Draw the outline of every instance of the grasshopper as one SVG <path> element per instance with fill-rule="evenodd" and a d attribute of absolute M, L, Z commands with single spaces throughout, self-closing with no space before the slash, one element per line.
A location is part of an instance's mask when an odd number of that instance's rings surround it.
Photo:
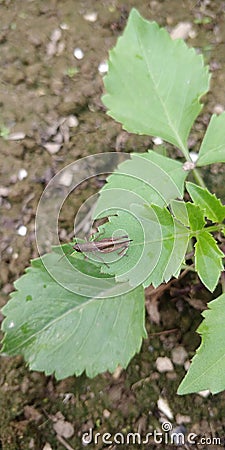
<path fill-rule="evenodd" d="M 98 252 L 106 254 L 119 250 L 121 251 L 117 254 L 121 256 L 128 247 L 129 243 L 133 240 L 129 239 L 128 235 L 123 235 L 125 236 L 118 237 L 104 238 L 100 240 L 96 241 L 91 241 L 84 243 L 76 243 L 73 247 L 74 250 L 81 253 L 85 253 Z M 97 258 L 101 259 L 106 266 L 109 267 L 109 266 L 103 259 L 99 254 Z"/>
<path fill-rule="evenodd" d="M 82 243 L 77 243 L 73 246 L 72 247 L 76 252 L 83 253 L 91 253 L 95 252 L 107 254 L 108 253 L 114 252 L 118 250 L 122 250 L 118 253 L 118 255 L 122 255 L 127 248 L 128 248 L 129 244 L 133 240 L 129 239 L 128 235 L 123 235 L 125 236 L 118 237 L 104 238 L 100 240 L 96 241 L 89 241 Z M 104 264 L 108 267 L 110 266 L 103 260 L 99 254 L 97 258 L 101 259 Z M 63 254 L 62 258 L 65 256 Z"/>
<path fill-rule="evenodd" d="M 129 239 L 128 235 L 123 235 L 125 236 L 118 237 L 104 238 L 98 241 L 91 241 L 84 243 L 76 243 L 73 247 L 74 250 L 81 253 L 97 252 L 106 253 L 110 253 L 121 249 L 122 251 L 118 253 L 121 254 L 128 248 L 129 244 L 129 243 L 133 240 Z"/>

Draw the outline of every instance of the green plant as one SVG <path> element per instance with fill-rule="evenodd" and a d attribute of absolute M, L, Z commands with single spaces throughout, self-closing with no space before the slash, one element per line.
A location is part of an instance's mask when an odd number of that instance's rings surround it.
<path fill-rule="evenodd" d="M 1 137 L 6 140 L 7 140 L 10 132 L 9 128 L 4 125 L 3 125 L 1 126 L 0 127 L 0 137 Z"/>
<path fill-rule="evenodd" d="M 70 78 L 73 78 L 75 74 L 76 75 L 78 73 L 78 69 L 75 67 L 68 67 L 66 71 L 66 75 Z"/>
<path fill-rule="evenodd" d="M 152 151 L 132 154 L 129 159 L 121 163 L 102 188 L 94 215 L 94 219 L 106 216 L 110 219 L 99 227 L 99 235 L 103 232 L 105 237 L 128 235 L 130 242 L 125 255 L 101 254 L 101 259 L 87 261 L 81 253 L 60 259 L 62 247 L 53 247 L 53 252 L 33 261 L 30 268 L 15 284 L 16 290 L 3 310 L 5 317 L 2 328 L 5 333 L 3 351 L 10 355 L 23 354 L 31 369 L 44 371 L 47 375 L 54 372 L 58 379 L 74 374 L 79 375 L 84 371 L 91 377 L 105 370 L 114 371 L 118 364 L 125 368 L 133 355 L 139 351 L 142 340 L 146 335 L 144 323 L 144 288 L 152 284 L 156 287 L 174 277 L 178 277 L 182 269 L 195 270 L 204 285 L 213 293 L 218 283 L 223 267 L 223 253 L 220 247 L 224 232 L 225 207 L 205 186 L 199 170 L 202 166 L 225 161 L 225 113 L 212 116 L 200 148 L 196 165 L 192 162 L 187 144 L 190 129 L 202 108 L 199 100 L 208 90 L 210 77 L 202 57 L 180 40 L 172 41 L 166 30 L 144 20 L 134 8 L 130 14 L 127 25 L 115 48 L 110 52 L 109 71 L 104 81 L 106 90 L 103 100 L 111 117 L 122 123 L 124 129 L 134 133 L 158 136 L 179 149 L 183 155 L 184 161 L 177 161 Z M 214 394 L 225 388 L 225 349 L 224 344 L 225 294 L 209 303 L 209 309 L 203 313 L 204 319 L 198 331 L 202 336 L 202 343 L 194 358 L 189 371 L 179 388 L 178 393 L 183 394 L 209 388 Z M 191 249 L 193 264 L 185 264 L 185 256 Z M 197 183 L 186 180 L 191 173 Z M 184 201 L 184 191 L 189 195 L 190 201 Z M 68 251 L 69 245 L 63 247 L 63 251 Z"/>

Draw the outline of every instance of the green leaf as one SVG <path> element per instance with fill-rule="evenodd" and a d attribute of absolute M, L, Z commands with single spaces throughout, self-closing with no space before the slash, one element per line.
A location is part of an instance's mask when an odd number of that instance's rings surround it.
<path fill-rule="evenodd" d="M 170 203 L 171 209 L 171 210 L 177 220 L 187 227 L 190 227 L 191 232 L 192 231 L 198 231 L 204 228 L 205 223 L 204 214 L 202 210 L 196 205 L 194 203 L 178 201 L 179 200 L 172 200 L 171 205 Z"/>
<path fill-rule="evenodd" d="M 225 389 L 225 379 L 224 375 L 225 371 L 225 325 L 225 294 L 222 295 L 208 304 L 209 310 L 203 312 L 204 319 L 197 331 L 202 335 L 202 342 L 195 355 L 192 361 L 189 371 L 180 385 L 177 393 L 181 395 L 208 389 L 214 394 L 215 394 Z"/>
<path fill-rule="evenodd" d="M 225 217 L 225 206 L 221 202 L 215 195 L 211 193 L 205 188 L 200 187 L 193 183 L 187 181 L 186 188 L 194 203 L 200 207 L 201 209 L 205 211 L 205 216 L 210 220 L 214 222 L 222 222 Z"/>
<path fill-rule="evenodd" d="M 201 230 L 204 226 L 205 225 L 204 214 L 202 210 L 196 205 L 192 203 L 174 200 L 170 204 L 172 212 L 177 220 L 181 222 L 184 225 L 189 227 L 193 231 L 197 231 Z"/>
<path fill-rule="evenodd" d="M 197 231 L 201 230 L 204 226 L 206 222 L 205 223 L 204 215 L 203 211 L 196 205 L 192 203 L 188 202 L 187 201 L 186 205 L 189 221 L 189 225 L 191 230 L 193 231 Z"/>
<path fill-rule="evenodd" d="M 115 172 L 107 178 L 107 182 L 101 190 L 95 211 L 95 218 L 109 215 L 110 209 L 112 208 L 129 210 L 131 204 L 136 203 L 153 203 L 159 206 L 167 205 L 171 199 L 176 198 L 183 197 L 184 187 L 184 183 L 187 173 L 183 169 L 183 164 L 166 157 L 150 151 L 149 152 L 131 155 L 131 159 L 125 161 L 120 164 Z"/>
<path fill-rule="evenodd" d="M 128 281 L 131 286 L 136 286 L 142 283 L 145 288 L 152 283 L 156 287 L 164 281 L 166 282 L 173 276 L 178 276 L 185 256 L 189 238 L 189 230 L 174 219 L 166 208 L 161 208 L 155 205 L 149 206 L 142 206 L 133 204 L 131 208 L 132 214 L 124 211 L 117 211 L 117 216 L 111 217 L 109 222 L 105 224 L 101 227 L 100 232 L 104 230 L 104 236 L 112 236 L 115 232 L 120 230 L 120 235 L 126 233 L 131 241 L 124 257 L 114 256 L 114 262 L 111 258 L 110 265 L 101 267 L 104 273 L 115 274 L 117 282 L 123 282 Z"/>
<path fill-rule="evenodd" d="M 224 256 L 223 252 L 219 249 L 215 240 L 209 232 L 205 231 L 201 231 L 200 233 L 196 235 L 197 241 L 195 245 L 195 264 L 197 272 L 201 280 L 206 287 L 212 292 L 213 292 L 218 282 L 220 276 L 223 269 L 222 259 Z"/>
<path fill-rule="evenodd" d="M 170 204 L 171 208 L 171 210 L 176 219 L 182 223 L 184 225 L 189 227 L 190 223 L 189 224 L 189 219 L 188 212 L 186 206 L 186 202 L 182 201 L 174 200 L 172 200 Z"/>
<path fill-rule="evenodd" d="M 103 97 L 103 102 L 109 110 L 108 114 L 123 124 L 124 129 L 134 133 L 158 136 L 182 149 L 186 153 L 186 142 L 191 128 L 202 107 L 198 99 L 209 89 L 209 78 L 208 70 L 204 65 L 202 56 L 196 54 L 195 49 L 189 49 L 183 40 L 172 40 L 166 30 L 159 27 L 157 23 L 144 20 L 136 9 L 132 9 L 123 36 L 119 38 L 114 49 L 110 51 L 109 70 L 104 80 L 106 93 Z"/>
<path fill-rule="evenodd" d="M 224 131 L 225 125 L 225 112 L 221 113 L 223 114 L 217 115 L 213 114 L 209 123 L 208 127 L 201 145 L 199 153 L 199 157 L 196 166 L 202 166 L 215 163 L 221 162 L 225 162 L 225 135 Z"/>
<path fill-rule="evenodd" d="M 32 262 L 32 266 L 27 271 L 15 284 L 17 291 L 12 294 L 12 298 L 3 309 L 3 313 L 6 317 L 3 322 L 2 329 L 5 333 L 3 351 L 10 355 L 23 354 L 32 370 L 44 371 L 48 375 L 54 373 L 58 380 L 74 374 L 79 375 L 84 371 L 91 377 L 106 370 L 113 372 L 119 364 L 125 368 L 133 355 L 140 350 L 142 338 L 147 336 L 144 326 L 144 295 L 141 287 L 129 291 L 123 286 L 118 287 L 113 279 L 106 279 L 93 264 L 86 261 L 81 261 L 71 257 L 68 262 L 65 258 L 60 261 L 58 253 L 54 252 Z M 92 293 L 89 297 L 84 295 L 80 295 L 74 291 L 84 294 L 85 290 L 83 273 L 84 265 L 86 272 L 89 276 Z M 66 278 L 67 288 L 63 287 L 56 277 L 60 270 Z M 57 266 L 57 270 L 53 270 L 54 277 L 49 274 L 49 270 Z M 97 291 L 99 295 L 102 289 L 101 298 L 94 295 Z M 108 298 L 104 298 L 108 293 L 112 295 Z M 119 291 L 124 293 L 118 295 Z"/>

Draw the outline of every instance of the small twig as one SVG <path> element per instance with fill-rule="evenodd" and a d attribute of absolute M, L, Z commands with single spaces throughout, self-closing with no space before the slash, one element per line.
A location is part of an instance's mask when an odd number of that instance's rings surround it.
<path fill-rule="evenodd" d="M 61 436 L 57 434 L 56 436 L 58 441 L 68 450 L 75 450 L 74 448 L 69 445 L 71 444 L 68 444 L 66 440 Z"/>
<path fill-rule="evenodd" d="M 151 381 L 151 377 L 149 376 L 144 378 L 143 378 L 139 380 L 132 385 L 131 386 L 131 390 L 133 390 L 145 383 L 149 382 Z"/>
<path fill-rule="evenodd" d="M 178 328 L 173 328 L 175 329 L 166 330 L 158 332 L 152 333 L 149 334 L 149 337 L 151 337 L 159 335 L 174 333 L 174 332 L 178 331 Z"/>

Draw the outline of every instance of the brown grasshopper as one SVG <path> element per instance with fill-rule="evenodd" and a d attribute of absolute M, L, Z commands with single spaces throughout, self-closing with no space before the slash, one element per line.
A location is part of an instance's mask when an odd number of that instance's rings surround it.
<path fill-rule="evenodd" d="M 129 239 L 128 235 L 123 235 L 125 236 L 118 237 L 104 238 L 100 240 L 96 241 L 91 241 L 84 243 L 76 243 L 73 247 L 74 250 L 81 253 L 85 253 L 98 252 L 106 254 L 109 253 L 114 252 L 121 249 L 121 251 L 117 254 L 120 255 L 128 248 L 129 244 L 129 243 L 133 240 Z M 106 266 L 109 267 L 109 266 L 103 259 L 99 254 L 97 258 L 101 259 Z"/>
<path fill-rule="evenodd" d="M 133 240 L 129 239 L 128 235 L 123 235 L 125 236 L 118 237 L 104 238 L 98 241 L 91 241 L 84 243 L 76 243 L 73 247 L 74 250 L 81 253 L 98 252 L 105 253 L 109 253 L 122 249 L 122 250 L 123 251 L 118 253 L 120 254 L 129 247 L 129 243 Z"/>
<path fill-rule="evenodd" d="M 77 243 L 73 246 L 72 247 L 76 252 L 83 253 L 92 253 L 97 252 L 106 254 L 109 253 L 114 252 L 121 249 L 121 251 L 117 254 L 120 255 L 128 248 L 129 244 L 133 240 L 129 239 L 128 235 L 123 235 L 125 236 L 118 237 L 104 238 L 100 240 L 96 241 L 89 241 L 82 243 Z M 98 255 L 99 259 L 101 259 L 106 266 L 109 267 L 109 266 L 103 259 L 100 255 Z"/>

